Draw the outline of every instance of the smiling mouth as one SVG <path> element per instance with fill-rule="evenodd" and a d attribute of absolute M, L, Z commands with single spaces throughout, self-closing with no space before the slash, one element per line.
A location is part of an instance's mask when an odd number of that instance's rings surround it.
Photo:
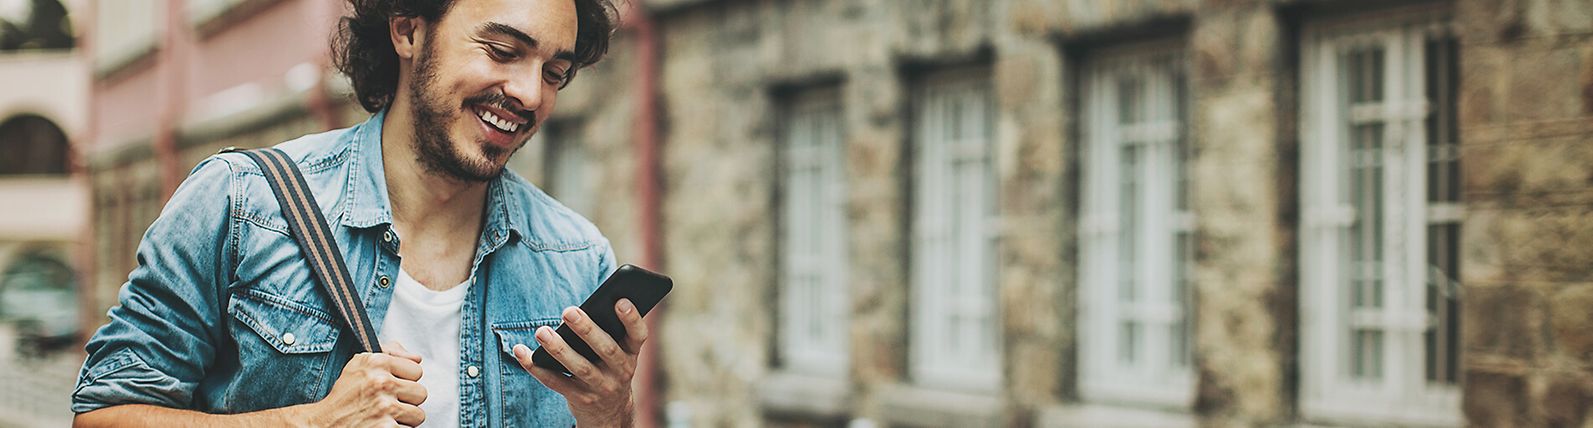
<path fill-rule="evenodd" d="M 475 110 L 479 119 L 493 128 L 504 133 L 513 134 L 517 132 L 523 124 L 518 122 L 503 118 L 487 110 L 479 108 Z"/>

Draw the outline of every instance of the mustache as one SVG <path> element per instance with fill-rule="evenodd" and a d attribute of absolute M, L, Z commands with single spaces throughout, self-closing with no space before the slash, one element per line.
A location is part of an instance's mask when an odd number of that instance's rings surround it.
<path fill-rule="evenodd" d="M 464 103 L 467 105 L 486 105 L 498 108 L 508 112 L 531 124 L 537 123 L 535 110 L 526 109 L 521 106 L 519 102 L 508 97 L 500 92 L 490 92 L 465 98 Z"/>

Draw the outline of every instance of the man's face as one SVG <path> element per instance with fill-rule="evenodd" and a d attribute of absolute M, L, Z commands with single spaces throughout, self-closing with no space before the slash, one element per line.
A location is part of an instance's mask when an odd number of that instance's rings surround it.
<path fill-rule="evenodd" d="M 458 0 L 439 21 L 429 24 L 414 59 L 415 69 L 408 84 L 417 154 L 428 171 L 464 181 L 488 181 L 500 175 L 510 156 L 528 141 L 553 109 L 557 91 L 571 70 L 578 24 L 572 0 Z"/>

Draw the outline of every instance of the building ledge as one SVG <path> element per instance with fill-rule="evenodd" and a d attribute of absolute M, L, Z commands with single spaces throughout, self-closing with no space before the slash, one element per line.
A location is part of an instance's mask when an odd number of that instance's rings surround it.
<path fill-rule="evenodd" d="M 0 210 L 0 241 L 39 241 L 70 242 L 79 240 L 88 212 L 88 193 L 84 181 L 66 176 L 37 175 L 33 176 L 12 176 L 0 177 L 0 195 L 27 208 Z"/>
<path fill-rule="evenodd" d="M 1177 411 L 1138 408 L 1096 404 L 1068 404 L 1042 408 L 1035 415 L 1035 426 L 1045 428 L 1080 427 L 1135 428 L 1192 428 L 1198 426 L 1198 418 L 1191 414 Z"/>
<path fill-rule="evenodd" d="M 995 392 L 977 393 L 932 389 L 919 386 L 897 384 L 882 388 L 880 395 L 884 399 L 882 417 L 888 425 L 933 426 L 1003 426 L 1004 401 Z"/>
<path fill-rule="evenodd" d="M 844 379 L 787 372 L 775 372 L 762 380 L 758 388 L 759 402 L 764 412 L 775 417 L 825 421 L 844 421 L 852 411 L 851 407 L 852 397 L 850 386 Z"/>

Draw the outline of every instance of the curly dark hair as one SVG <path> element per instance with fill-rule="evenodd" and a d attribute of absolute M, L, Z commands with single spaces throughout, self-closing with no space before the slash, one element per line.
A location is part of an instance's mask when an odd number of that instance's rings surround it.
<path fill-rule="evenodd" d="M 356 98 L 365 110 L 373 113 L 390 105 L 398 87 L 399 71 L 399 59 L 389 36 L 389 19 L 396 16 L 421 18 L 429 22 L 437 22 L 445 15 L 456 0 L 349 0 L 353 15 L 341 17 L 332 41 L 332 56 L 335 67 L 351 79 Z M 617 20 L 617 10 L 609 0 L 573 0 L 578 21 L 578 27 L 572 67 L 563 84 L 568 84 L 579 69 L 597 62 L 605 55 Z"/>

